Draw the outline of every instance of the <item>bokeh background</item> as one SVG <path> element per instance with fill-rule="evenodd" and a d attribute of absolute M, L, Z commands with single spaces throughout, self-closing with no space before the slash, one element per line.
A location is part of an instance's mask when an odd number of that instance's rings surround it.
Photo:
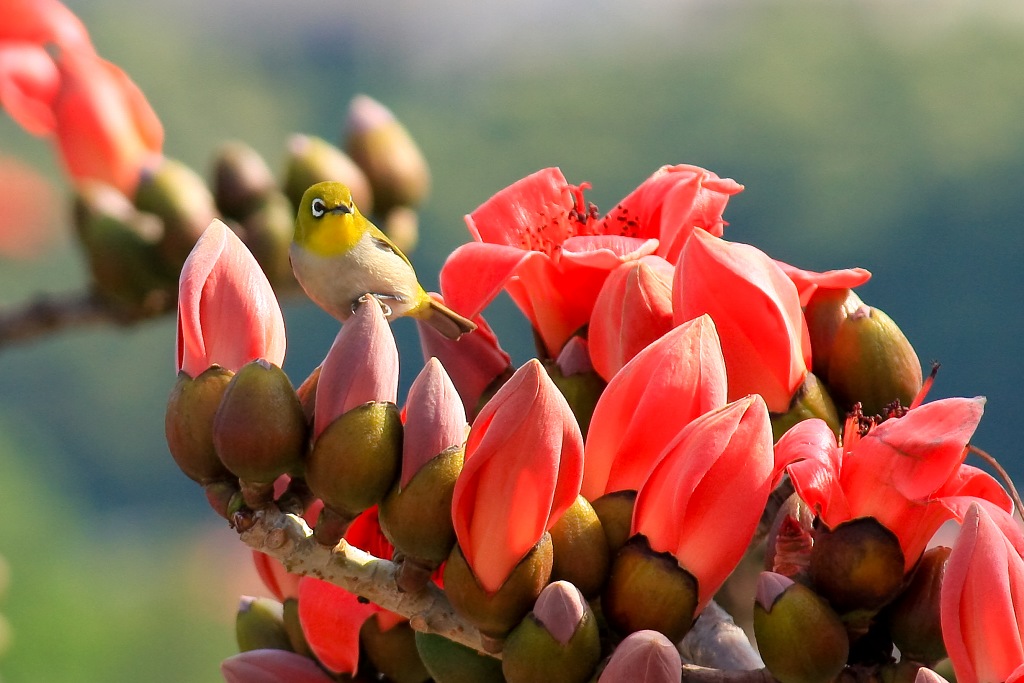
<path fill-rule="evenodd" d="M 932 397 L 986 395 L 990 401 L 975 443 L 1000 457 L 1017 481 L 1024 481 L 1019 442 L 1024 237 L 1024 6 L 1015 1 L 680 0 L 521 0 L 515 3 L 293 0 L 67 0 L 90 29 L 101 54 L 122 66 L 144 90 L 167 128 L 166 152 L 206 174 L 214 147 L 228 138 L 245 139 L 280 169 L 287 134 L 301 131 L 337 140 L 351 96 L 365 92 L 392 108 L 416 137 L 433 169 L 433 192 L 421 215 L 422 246 L 412 255 L 425 284 L 434 289 L 445 254 L 468 238 L 461 218 L 500 188 L 541 167 L 560 165 L 570 182 L 591 181 L 590 200 L 606 210 L 663 163 L 696 163 L 747 185 L 728 205 L 726 238 L 754 243 L 775 257 L 812 270 L 862 265 L 875 273 L 860 295 L 898 321 L 925 363 L 943 363 Z M 13 632 L 0 664 L 3 681 L 216 681 L 218 661 L 234 653 L 233 618 L 238 594 L 257 590 L 243 547 L 207 508 L 200 491 L 175 469 L 163 441 L 163 407 L 173 381 L 174 321 L 168 318 L 131 328 L 75 331 L 0 350 L 0 551 L 8 566 L 0 568 L 0 608 Z M 68 228 L 69 194 L 49 148 L 0 115 L 0 154 L 30 163 L 54 182 L 52 233 L 38 226 L 41 246 L 33 257 L 0 260 L 0 306 L 12 307 L 40 293 L 81 290 L 87 277 Z M 295 297 L 284 302 L 290 342 L 286 369 L 296 384 L 320 361 L 338 329 L 335 322 Z M 531 333 L 505 298 L 487 316 L 518 363 L 531 354 Z M 422 363 L 412 324 L 396 322 L 406 386 Z"/>

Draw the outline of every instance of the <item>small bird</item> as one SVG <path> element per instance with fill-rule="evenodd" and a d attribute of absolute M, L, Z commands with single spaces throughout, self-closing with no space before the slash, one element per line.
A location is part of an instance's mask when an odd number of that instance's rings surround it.
<path fill-rule="evenodd" d="M 349 187 L 339 182 L 326 181 L 313 185 L 305 191 L 298 208 L 293 242 L 290 248 L 290 260 L 295 277 L 311 300 L 339 320 L 345 321 L 364 298 L 370 295 L 379 302 L 388 320 L 407 315 L 422 320 L 452 340 L 476 328 L 475 324 L 429 296 L 419 283 L 410 261 L 388 237 L 359 212 L 353 201 Z"/>

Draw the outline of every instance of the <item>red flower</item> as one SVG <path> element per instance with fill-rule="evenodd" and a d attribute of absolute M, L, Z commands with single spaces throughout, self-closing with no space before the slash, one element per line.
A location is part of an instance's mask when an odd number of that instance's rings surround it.
<path fill-rule="evenodd" d="M 481 586 L 489 592 L 497 591 L 517 564 L 575 501 L 579 492 L 583 467 L 583 441 L 573 413 L 538 361 L 531 360 L 521 367 L 484 407 L 472 425 L 466 446 L 465 464 L 455 486 L 452 508 L 453 522 L 460 548 Z"/>
<path fill-rule="evenodd" d="M 771 428 L 767 408 L 760 396 L 751 395 L 694 419 L 679 433 L 638 492 L 631 528 L 631 534 L 643 534 L 654 551 L 671 553 L 683 568 L 696 578 L 699 592 L 697 614 L 703 609 L 742 557 L 756 528 L 775 479 Z"/>
<path fill-rule="evenodd" d="M 656 252 L 663 255 L 677 248 L 695 226 L 720 231 L 722 224 L 720 214 L 728 195 L 739 191 L 741 186 L 696 167 L 680 166 L 661 168 L 603 218 L 598 218 L 596 208 L 586 203 L 582 194 L 588 185 L 570 186 L 558 168 L 547 168 L 517 182 L 493 196 L 465 219 L 475 242 L 459 247 L 448 259 L 441 273 L 442 288 L 450 305 L 468 315 L 476 315 L 504 288 L 539 332 L 549 354 L 556 357 L 565 341 L 589 320 L 595 300 L 609 272 L 621 264 Z"/>
<path fill-rule="evenodd" d="M 704 231 L 697 231 L 684 248 L 677 267 L 673 292 L 675 321 L 680 323 L 706 313 L 711 316 L 718 330 L 727 367 L 730 401 L 751 393 L 761 394 L 771 412 L 783 413 L 788 410 L 793 396 L 804 380 L 810 364 L 810 342 L 796 286 L 774 261 L 753 246 L 721 240 Z"/>
<path fill-rule="evenodd" d="M 973 504 L 968 511 L 946 566 L 941 588 L 941 622 L 944 642 L 959 683 L 1000 683 L 1018 678 L 1024 673 L 1024 563 L 1018 551 L 982 505 Z M 1014 522 L 1019 546 L 1021 531 L 1018 523 Z"/>
<path fill-rule="evenodd" d="M 132 194 L 144 169 L 152 167 L 159 157 L 163 141 L 163 128 L 138 87 L 116 66 L 103 60 L 96 54 L 83 25 L 67 8 L 53 0 L 9 0 L 0 7 L 0 103 L 29 133 L 54 137 L 67 171 L 76 181 L 97 180 L 114 186 L 126 194 Z"/>
<path fill-rule="evenodd" d="M 398 390 L 399 360 L 394 337 L 380 306 L 372 299 L 360 305 L 342 327 L 324 360 L 317 385 L 314 424 L 314 438 L 318 437 L 334 420 L 355 407 L 371 401 L 396 403 Z"/>
<path fill-rule="evenodd" d="M 726 369 L 714 324 L 708 316 L 702 316 L 672 330 L 639 353 L 614 376 L 600 397 L 594 412 L 585 448 L 585 464 L 582 494 L 590 500 L 615 491 L 639 489 L 667 447 L 687 424 L 704 413 L 722 407 L 726 401 Z M 669 410 L 672 419 L 665 419 Z"/>
<path fill-rule="evenodd" d="M 251 360 L 264 359 L 279 366 L 283 363 L 286 343 L 283 316 L 272 287 L 255 259 L 237 236 L 220 221 L 214 220 L 200 238 L 183 266 L 179 282 L 177 351 L 176 369 L 194 378 L 214 364 L 235 372 Z"/>
<path fill-rule="evenodd" d="M 962 517 L 971 502 L 982 499 L 1000 508 L 1010 510 L 1009 498 L 988 474 L 963 464 L 966 445 L 981 419 L 984 399 L 947 398 L 908 411 L 905 416 L 886 420 L 861 436 L 852 420 L 848 421 L 841 448 L 831 430 L 823 421 L 814 419 L 798 423 L 781 438 L 776 447 L 776 460 L 787 469 L 800 496 L 831 529 L 842 522 L 861 517 L 873 517 L 897 536 L 903 551 L 906 569 L 912 568 L 936 530 L 945 519 Z"/>
<path fill-rule="evenodd" d="M 648 256 L 641 259 L 622 264 L 609 275 L 597 298 L 590 320 L 588 338 L 593 367 L 607 382 L 632 358 L 673 327 L 672 298 L 673 265 L 658 256 Z"/>

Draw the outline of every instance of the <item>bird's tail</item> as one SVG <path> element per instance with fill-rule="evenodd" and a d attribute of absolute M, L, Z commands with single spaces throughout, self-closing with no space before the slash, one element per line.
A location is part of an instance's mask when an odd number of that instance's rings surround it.
<path fill-rule="evenodd" d="M 429 304 L 416 312 L 415 316 L 435 329 L 447 338 L 454 340 L 458 339 L 461 335 L 475 330 L 477 326 L 470 320 L 454 311 L 442 303 L 429 296 Z"/>

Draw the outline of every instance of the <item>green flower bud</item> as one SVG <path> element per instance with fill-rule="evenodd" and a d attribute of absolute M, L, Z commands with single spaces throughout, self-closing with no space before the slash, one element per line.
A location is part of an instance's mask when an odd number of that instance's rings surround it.
<path fill-rule="evenodd" d="M 629 538 L 632 516 L 637 493 L 634 489 L 609 493 L 592 502 L 592 505 L 605 533 L 609 550 L 609 557 L 613 558 L 623 546 Z"/>
<path fill-rule="evenodd" d="M 289 251 L 294 232 L 295 212 L 289 200 L 281 192 L 273 191 L 266 194 L 260 203 L 255 206 L 243 220 L 241 225 L 244 241 L 276 290 L 291 288 L 296 285 L 289 257 Z"/>
<path fill-rule="evenodd" d="M 842 424 L 832 399 L 825 387 L 813 373 L 808 372 L 803 383 L 793 397 L 788 412 L 770 415 L 774 440 L 777 441 L 791 427 L 801 421 L 812 418 L 822 419 L 838 437 L 841 433 Z"/>
<path fill-rule="evenodd" d="M 172 456 L 179 467 L 189 478 L 201 484 L 235 478 L 218 457 L 213 443 L 213 429 L 214 417 L 233 373 L 218 366 L 213 366 L 194 379 L 181 371 L 170 395 L 165 416 L 165 433 L 168 446 Z"/>
<path fill-rule="evenodd" d="M 502 656 L 502 670 L 508 683 L 531 683 L 537 681 L 556 681 L 560 683 L 584 683 L 590 679 L 601 657 L 600 635 L 594 614 L 580 591 L 568 581 L 557 581 L 548 585 L 537 600 L 533 611 L 511 631 L 505 641 Z"/>
<path fill-rule="evenodd" d="M 863 304 L 858 295 L 849 289 L 838 289 L 818 288 L 813 295 L 804 310 L 812 350 L 813 372 L 822 377 L 828 377 L 832 348 L 836 333 L 846 318 Z"/>
<path fill-rule="evenodd" d="M 697 615 L 698 588 L 696 578 L 680 566 L 673 554 L 653 551 L 642 533 L 631 537 L 613 559 L 609 576 L 602 595 L 602 609 L 609 624 L 617 633 L 626 634 L 642 630 L 653 630 L 662 633 L 673 642 L 678 642 L 691 628 Z"/>
<path fill-rule="evenodd" d="M 754 608 L 754 630 L 759 652 L 771 674 L 782 683 L 826 683 L 833 680 L 846 665 L 849 652 L 849 643 L 845 627 L 839 617 L 826 601 L 810 589 L 779 574 L 763 572 L 758 582 L 757 597 Z"/>
<path fill-rule="evenodd" d="M 454 547 L 445 565 L 444 576 L 445 591 L 454 609 L 489 638 L 496 640 L 504 636 L 530 611 L 550 577 L 553 558 L 551 535 L 546 532 L 543 537 L 515 568 L 496 593 L 489 593 L 480 586 L 458 545 Z M 500 649 L 500 642 L 489 643 L 496 651 Z"/>
<path fill-rule="evenodd" d="M 584 497 L 578 495 L 575 502 L 550 530 L 554 550 L 552 580 L 564 580 L 570 582 L 588 598 L 597 596 L 607 576 L 610 560 L 607 537 L 595 510 Z"/>
<path fill-rule="evenodd" d="M 573 338 L 567 344 L 557 362 L 545 362 L 548 373 L 555 385 L 563 395 L 576 417 L 582 434 L 586 437 L 595 407 L 606 385 L 605 381 L 594 371 L 587 356 L 585 366 L 563 357 L 578 353 L 587 355 L 586 347 L 577 338 Z"/>
<path fill-rule="evenodd" d="M 307 657 L 314 658 L 312 651 L 307 642 L 300 622 L 298 608 L 298 601 L 295 597 L 285 598 L 282 607 L 282 615 L 283 625 L 289 641 L 290 649 L 297 653 Z"/>
<path fill-rule="evenodd" d="M 318 137 L 296 134 L 290 137 L 287 144 L 287 157 L 284 180 L 282 184 L 283 189 L 293 206 L 298 206 L 304 193 L 310 186 L 323 181 L 337 181 L 343 183 L 349 187 L 354 202 L 364 215 L 371 215 L 374 203 L 374 199 L 370 184 L 363 170 L 347 155 L 334 145 Z"/>
<path fill-rule="evenodd" d="M 144 174 L 136 191 L 134 202 L 138 210 L 154 214 L 163 221 L 164 231 L 160 245 L 161 253 L 167 268 L 178 273 L 198 239 L 218 214 L 212 195 L 201 177 L 181 162 L 165 158 L 155 172 Z"/>
<path fill-rule="evenodd" d="M 395 486 L 381 503 L 379 509 L 379 520 L 382 531 L 400 555 L 399 584 L 403 590 L 413 591 L 423 587 L 433 571 L 448 557 L 456 541 L 451 514 L 452 499 L 455 483 L 463 465 L 464 447 L 447 449 L 430 460 L 416 473 L 405 487 Z M 422 583 L 418 586 L 405 583 L 401 578 L 407 574 L 404 570 L 407 564 L 422 570 L 415 572 Z"/>
<path fill-rule="evenodd" d="M 236 618 L 236 636 L 240 652 L 261 649 L 275 649 L 293 651 L 283 621 L 283 606 L 273 599 L 242 596 Z"/>
<path fill-rule="evenodd" d="M 940 587 L 951 548 L 939 546 L 929 549 L 922 556 L 907 587 L 885 611 L 890 635 L 904 657 L 926 664 L 933 664 L 946 657 L 946 651 L 942 635 L 940 619 Z"/>
<path fill-rule="evenodd" d="M 427 670 L 436 683 L 501 683 L 505 680 L 503 676 L 501 660 L 481 653 L 471 648 L 435 634 L 415 632 L 416 647 Z"/>
<path fill-rule="evenodd" d="M 85 251 L 96 292 L 108 302 L 131 313 L 158 313 L 170 308 L 174 303 L 177 275 L 166 268 L 161 258 L 158 246 L 163 234 L 162 224 L 156 216 L 137 211 L 128 198 L 112 187 L 99 183 L 85 183 L 80 187 L 75 199 L 73 214 L 78 236 Z"/>
<path fill-rule="evenodd" d="M 883 311 L 865 305 L 858 308 L 843 321 L 836 332 L 832 348 L 827 381 L 830 391 L 838 406 L 848 410 L 855 402 L 860 402 L 865 415 L 882 414 L 886 405 L 898 400 L 907 407 L 922 387 L 922 370 L 917 354 L 898 326 Z"/>
<path fill-rule="evenodd" d="M 229 382 L 215 416 L 213 427 L 213 440 L 217 453 L 224 465 L 242 481 L 272 487 L 274 481 L 282 474 L 294 472 L 300 465 L 307 441 L 307 427 L 299 400 L 289 380 L 281 368 L 264 360 L 255 360 L 242 367 Z M 259 507 L 271 500 L 255 501 L 247 499 L 250 507 Z"/>
<path fill-rule="evenodd" d="M 244 142 L 235 140 L 223 143 L 215 153 L 212 171 L 212 184 L 213 194 L 217 208 L 225 216 L 241 221 L 258 208 L 276 188 L 276 182 L 273 174 L 264 160 L 257 151 Z"/>
<path fill-rule="evenodd" d="M 327 427 L 316 440 L 306 462 L 305 475 L 309 487 L 325 504 L 336 512 L 351 519 L 370 507 L 379 503 L 389 491 L 398 476 L 401 456 L 403 432 L 399 410 L 393 403 L 369 402 L 346 412 Z"/>
<path fill-rule="evenodd" d="M 427 163 L 421 151 L 407 130 L 385 106 L 365 95 L 358 95 L 352 99 L 346 124 L 345 150 L 366 174 L 372 188 L 377 210 L 382 215 L 388 213 L 394 206 L 416 206 L 423 201 L 429 191 L 430 175 Z"/>
<path fill-rule="evenodd" d="M 874 613 L 893 599 L 902 587 L 904 578 L 904 557 L 897 537 L 873 518 L 864 517 L 838 524 L 835 529 L 820 528 L 816 534 L 810 556 L 809 575 L 816 592 L 827 599 L 840 615 L 856 611 Z"/>
<path fill-rule="evenodd" d="M 432 676 L 425 667 L 417 650 L 415 634 L 407 621 L 401 622 L 384 631 L 381 630 L 377 615 L 373 615 L 364 622 L 360 632 L 360 644 L 379 673 L 384 675 L 388 681 L 395 683 L 426 683 Z"/>
<path fill-rule="evenodd" d="M 419 242 L 418 215 L 415 209 L 405 206 L 396 206 L 387 212 L 383 219 L 381 228 L 391 241 L 405 254 L 412 254 Z"/>

